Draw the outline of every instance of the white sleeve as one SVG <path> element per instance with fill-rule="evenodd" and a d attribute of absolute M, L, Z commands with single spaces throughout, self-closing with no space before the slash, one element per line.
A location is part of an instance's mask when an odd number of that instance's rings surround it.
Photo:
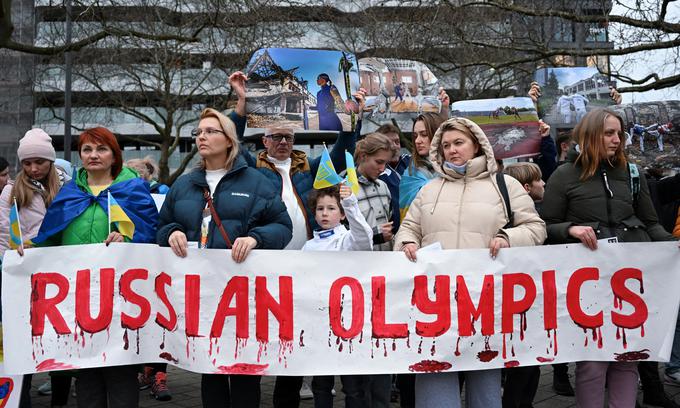
<path fill-rule="evenodd" d="M 358 205 L 358 201 L 354 194 L 340 201 L 343 208 L 350 227 L 349 234 L 346 234 L 341 244 L 342 250 L 355 251 L 371 251 L 373 247 L 373 230 L 368 224 L 361 212 Z"/>

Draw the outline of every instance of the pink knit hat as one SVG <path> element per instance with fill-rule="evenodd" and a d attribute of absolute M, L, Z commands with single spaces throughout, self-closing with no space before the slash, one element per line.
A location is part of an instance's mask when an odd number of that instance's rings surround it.
<path fill-rule="evenodd" d="M 19 160 L 38 158 L 43 158 L 54 162 L 56 158 L 55 148 L 53 147 L 51 138 L 43 129 L 35 128 L 28 131 L 25 135 L 19 142 L 19 146 L 17 153 Z"/>

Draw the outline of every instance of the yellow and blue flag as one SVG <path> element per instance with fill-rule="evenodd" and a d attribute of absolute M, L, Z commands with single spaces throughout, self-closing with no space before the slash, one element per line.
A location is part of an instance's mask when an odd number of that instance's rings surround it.
<path fill-rule="evenodd" d="M 328 151 L 325 145 L 313 185 L 314 189 L 320 189 L 329 187 L 343 182 L 343 179 L 339 176 L 335 170 Z"/>
<path fill-rule="evenodd" d="M 359 194 L 359 184 L 353 157 L 350 153 L 346 151 L 345 154 L 346 166 L 346 170 L 347 176 L 345 181 L 355 195 Z"/>
<path fill-rule="evenodd" d="M 118 232 L 132 241 L 134 235 L 135 225 L 109 191 L 107 191 L 108 197 L 108 208 L 109 226 L 112 224 L 116 225 Z"/>
<path fill-rule="evenodd" d="M 10 209 L 9 220 L 9 243 L 10 249 L 16 249 L 23 246 L 23 242 L 18 209 L 16 198 L 14 198 L 13 204 Z"/>

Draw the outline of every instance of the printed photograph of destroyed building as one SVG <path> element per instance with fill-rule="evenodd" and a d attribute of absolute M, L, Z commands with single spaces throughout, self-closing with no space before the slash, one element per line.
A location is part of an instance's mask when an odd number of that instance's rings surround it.
<path fill-rule="evenodd" d="M 359 89 L 358 63 L 354 54 L 338 51 L 280 48 L 260 49 L 252 55 L 246 69 L 248 91 L 247 96 L 248 126 L 252 128 L 263 128 L 273 125 L 295 127 L 306 130 L 352 131 L 357 119 L 351 108 L 353 104 L 351 94 Z"/>
<path fill-rule="evenodd" d="M 362 133 L 370 133 L 383 123 L 395 121 L 397 125 L 404 131 L 410 131 L 413 119 L 419 114 L 425 112 L 439 112 L 441 107 L 437 94 L 440 85 L 438 79 L 426 65 L 420 62 L 407 60 L 384 58 L 361 58 L 359 62 L 359 71 L 361 87 L 367 91 L 366 110 L 364 114 L 364 122 L 362 126 Z"/>

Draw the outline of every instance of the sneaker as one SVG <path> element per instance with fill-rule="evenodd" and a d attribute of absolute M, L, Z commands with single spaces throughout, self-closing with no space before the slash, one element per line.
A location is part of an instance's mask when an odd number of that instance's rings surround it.
<path fill-rule="evenodd" d="M 331 390 L 331 394 L 334 398 L 336 396 L 336 392 L 334 388 Z"/>
<path fill-rule="evenodd" d="M 156 400 L 161 401 L 168 401 L 172 399 L 172 396 L 167 386 L 166 373 L 162 372 L 157 372 L 153 383 L 151 386 L 151 394 Z"/>
<path fill-rule="evenodd" d="M 48 380 L 40 386 L 37 391 L 39 395 L 44 396 L 48 396 L 52 394 L 51 386 L 51 382 L 52 381 Z"/>
<path fill-rule="evenodd" d="M 654 395 L 649 397 L 643 396 L 643 404 L 646 406 L 650 406 L 666 408 L 680 408 L 680 406 L 676 403 L 664 393 L 660 395 Z"/>
<path fill-rule="evenodd" d="M 680 386 L 680 371 L 676 371 L 674 372 L 669 374 L 668 372 L 664 372 L 664 383 L 670 385 L 676 386 Z"/>
<path fill-rule="evenodd" d="M 144 367 L 144 371 L 142 373 L 138 374 L 138 378 L 139 390 L 144 390 L 150 388 L 154 382 L 154 377 L 153 368 L 149 367 Z"/>
<path fill-rule="evenodd" d="M 307 383 L 303 381 L 300 391 L 300 399 L 302 400 L 306 400 L 313 399 L 313 394 L 311 389 Z"/>
<path fill-rule="evenodd" d="M 557 395 L 566 396 L 575 396 L 575 393 L 570 383 L 568 375 L 553 375 L 553 389 Z"/>

